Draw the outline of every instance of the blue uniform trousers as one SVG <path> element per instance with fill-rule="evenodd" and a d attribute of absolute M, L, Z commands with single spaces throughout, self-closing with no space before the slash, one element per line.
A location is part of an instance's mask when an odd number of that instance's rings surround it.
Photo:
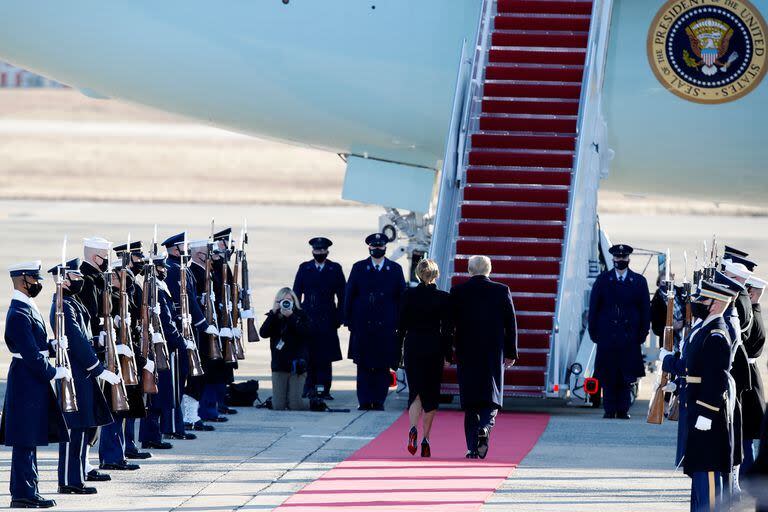
<path fill-rule="evenodd" d="M 226 392 L 226 384 L 212 384 L 206 383 L 203 387 L 202 393 L 199 402 L 198 414 L 202 420 L 210 420 L 219 417 L 219 408 L 226 406 L 225 400 Z"/>
<path fill-rule="evenodd" d="M 623 414 L 628 412 L 631 404 L 631 382 L 627 382 L 620 371 L 613 371 L 611 375 L 605 376 L 600 381 L 603 391 L 603 404 L 605 412 L 609 414 Z"/>
<path fill-rule="evenodd" d="M 123 418 L 117 418 L 112 424 L 102 426 L 99 442 L 99 459 L 101 464 L 117 464 L 122 463 L 125 459 L 125 445 L 123 427 Z"/>
<path fill-rule="evenodd" d="M 677 467 L 681 464 L 684 457 L 688 433 L 688 422 L 687 418 L 688 414 L 685 402 L 681 399 L 679 402 L 679 411 L 677 435 L 677 446 L 675 464 Z"/>
<path fill-rule="evenodd" d="M 740 466 L 740 475 L 744 475 L 748 473 L 753 465 L 755 459 L 754 440 L 750 439 L 743 439 L 743 453 L 744 455 L 743 460 Z"/>
<path fill-rule="evenodd" d="M 12 499 L 33 499 L 38 493 L 38 473 L 37 466 L 36 447 L 29 447 L 13 446 L 12 451 L 10 482 L 10 491 Z"/>
<path fill-rule="evenodd" d="M 162 437 L 160 425 L 160 413 L 161 415 L 160 409 L 148 408 L 146 417 L 140 420 L 140 425 L 139 438 L 140 442 L 145 443 L 151 442 L 158 443 L 162 441 Z"/>
<path fill-rule="evenodd" d="M 183 412 L 180 405 L 176 407 L 168 409 L 162 409 L 160 417 L 160 428 L 163 434 L 169 434 L 174 433 L 179 434 L 185 434 L 185 429 L 183 417 Z"/>
<path fill-rule="evenodd" d="M 383 406 L 387 396 L 390 380 L 390 373 L 389 368 L 364 368 L 357 364 L 357 395 L 358 401 L 361 406 Z"/>
<path fill-rule="evenodd" d="M 58 478 L 58 484 L 61 486 L 71 486 L 80 487 L 84 485 L 84 472 L 85 462 L 88 445 L 86 441 L 86 429 L 73 429 L 70 430 L 70 441 L 67 443 L 59 443 Z"/>
<path fill-rule="evenodd" d="M 495 420 L 498 410 L 494 407 L 485 407 L 481 408 L 468 408 L 465 410 L 464 425 L 466 443 L 468 451 L 475 451 L 477 448 L 478 433 L 481 428 L 487 428 L 489 432 L 495 424 Z"/>
<path fill-rule="evenodd" d="M 724 481 L 723 474 L 718 472 L 696 472 L 691 475 L 692 480 L 691 493 L 691 512 L 705 512 L 726 510 L 728 506 L 724 506 L 723 499 Z"/>
<path fill-rule="evenodd" d="M 317 386 L 323 386 L 323 393 L 330 393 L 332 378 L 332 361 L 315 363 L 310 361 L 307 370 L 307 377 L 305 382 L 304 391 L 304 395 L 313 395 L 316 391 Z"/>
<path fill-rule="evenodd" d="M 125 453 L 138 453 L 138 448 L 135 442 L 135 418 L 126 418 L 124 421 L 124 431 Z"/>

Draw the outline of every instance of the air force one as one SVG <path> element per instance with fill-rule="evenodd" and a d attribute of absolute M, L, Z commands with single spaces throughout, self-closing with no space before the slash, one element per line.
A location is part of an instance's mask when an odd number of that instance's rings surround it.
<path fill-rule="evenodd" d="M 768 0 L 235 0 L 225 2 L 121 0 L 105 3 L 92 0 L 0 0 L 0 58 L 70 85 L 93 97 L 120 99 L 182 114 L 226 129 L 336 152 L 347 161 L 343 198 L 385 206 L 388 235 L 401 237 L 403 251 L 418 257 L 427 251 L 444 269 L 441 286 L 467 279 L 467 257 L 478 252 L 492 257 L 495 277 L 511 286 L 518 311 L 521 359 L 506 377 L 505 392 L 510 395 L 559 397 L 578 394 L 584 376 L 590 375 L 590 343 L 581 321 L 589 285 L 604 258 L 606 235 L 597 230 L 597 186 L 634 194 L 656 194 L 759 205 L 768 197 L 768 151 L 764 127 L 768 104 L 765 76 Z M 453 393 L 455 379 L 448 375 L 444 391 Z"/>

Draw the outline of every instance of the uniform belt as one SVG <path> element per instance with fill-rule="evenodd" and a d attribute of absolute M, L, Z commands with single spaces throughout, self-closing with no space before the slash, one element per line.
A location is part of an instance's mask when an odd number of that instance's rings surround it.
<path fill-rule="evenodd" d="M 22 355 L 18 353 L 11 353 L 11 355 L 13 358 L 22 359 Z M 45 351 L 39 351 L 39 353 L 45 357 L 47 357 L 49 353 L 47 350 Z"/>
<path fill-rule="evenodd" d="M 688 384 L 700 384 L 702 383 L 702 379 L 701 377 L 688 375 L 685 378 Z"/>
<path fill-rule="evenodd" d="M 758 358 L 749 358 L 748 360 L 749 364 L 756 364 L 758 362 Z"/>

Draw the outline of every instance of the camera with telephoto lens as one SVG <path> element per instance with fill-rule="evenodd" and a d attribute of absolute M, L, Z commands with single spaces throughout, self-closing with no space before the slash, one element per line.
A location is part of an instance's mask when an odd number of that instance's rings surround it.
<path fill-rule="evenodd" d="M 309 401 L 310 409 L 311 411 L 320 412 L 328 411 L 329 409 L 327 404 L 322 397 L 325 391 L 325 386 L 321 384 L 316 385 L 314 390 L 310 392 Z"/>
<path fill-rule="evenodd" d="M 292 310 L 294 305 L 292 301 L 287 299 L 280 301 L 280 307 L 283 309 L 288 310 Z"/>

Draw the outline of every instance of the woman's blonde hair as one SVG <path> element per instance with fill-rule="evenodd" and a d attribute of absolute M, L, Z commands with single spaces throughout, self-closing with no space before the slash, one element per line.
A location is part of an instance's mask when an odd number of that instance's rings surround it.
<path fill-rule="evenodd" d="M 416 270 L 416 275 L 422 283 L 429 284 L 433 283 L 439 276 L 439 269 L 437 264 L 434 260 L 428 259 L 422 259 L 418 264 Z"/>
<path fill-rule="evenodd" d="M 283 299 L 285 295 L 289 295 L 293 301 L 295 309 L 302 310 L 297 296 L 295 292 L 289 287 L 282 287 L 277 293 L 273 302 L 277 303 Z"/>

